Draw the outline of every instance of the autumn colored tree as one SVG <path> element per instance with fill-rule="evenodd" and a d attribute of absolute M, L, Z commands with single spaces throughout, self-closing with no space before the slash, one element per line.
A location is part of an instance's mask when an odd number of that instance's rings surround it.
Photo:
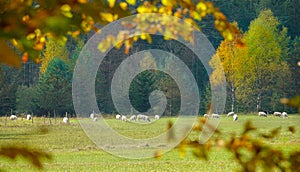
<path fill-rule="evenodd" d="M 220 77 L 222 70 L 224 71 L 227 83 L 227 87 L 228 87 L 231 105 L 231 111 L 234 111 L 235 103 L 235 92 L 238 87 L 236 83 L 235 85 L 236 79 L 235 75 L 240 66 L 239 63 L 237 55 L 238 55 L 235 41 L 231 41 L 225 40 L 223 41 L 222 41 L 216 52 L 216 53 L 212 58 L 210 62 L 210 64 L 214 69 L 214 70 L 211 77 L 212 82 L 213 82 L 217 85 L 218 85 L 221 79 Z M 217 64 L 216 64 L 219 59 L 223 68 L 223 69 Z"/>
<path fill-rule="evenodd" d="M 43 52 L 40 56 L 41 61 L 40 72 L 42 74 L 46 72 L 49 62 L 55 58 L 59 58 L 65 61 L 66 62 L 68 62 L 68 52 L 66 48 L 65 47 L 65 43 L 61 40 L 54 40 L 53 38 L 49 38 L 47 41 L 47 45 L 46 45 L 44 50 Z"/>
<path fill-rule="evenodd" d="M 281 53 L 287 49 L 281 41 L 287 38 L 283 38 L 282 34 L 284 30 L 281 32 L 278 27 L 279 23 L 270 10 L 266 10 L 261 12 L 258 18 L 251 22 L 249 29 L 245 34 L 243 39 L 247 46 L 245 56 L 239 58 L 238 62 L 239 61 L 246 70 L 239 70 L 238 74 L 236 75 L 238 79 L 236 84 L 241 88 L 238 91 L 238 95 L 240 100 L 249 105 L 254 102 L 256 102 L 256 107 L 255 107 L 257 111 L 263 109 L 262 104 L 264 102 L 269 102 L 266 99 L 267 95 L 271 93 L 276 90 L 278 92 L 278 87 L 280 84 L 280 78 L 288 78 L 289 70 L 284 59 L 285 55 Z M 278 98 L 276 98 L 271 101 L 277 101 L 278 103 Z M 269 106 L 266 103 L 264 107 Z M 284 76 L 279 77 L 280 75 Z"/>

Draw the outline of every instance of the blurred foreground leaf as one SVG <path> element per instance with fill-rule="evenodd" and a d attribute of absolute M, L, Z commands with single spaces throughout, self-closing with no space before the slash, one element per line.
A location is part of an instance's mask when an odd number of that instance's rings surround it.
<path fill-rule="evenodd" d="M 284 98 L 281 99 L 281 103 L 285 104 L 289 106 L 294 107 L 298 109 L 298 112 L 300 112 L 300 95 L 298 95 L 290 99 Z"/>
<path fill-rule="evenodd" d="M 37 168 L 42 169 L 43 167 L 42 163 L 42 159 L 46 159 L 50 160 L 52 158 L 50 154 L 37 150 L 30 149 L 26 147 L 6 146 L 8 147 L 1 147 L 0 150 L 0 156 L 8 158 L 13 160 L 20 156 L 31 162 L 32 165 Z"/>
<path fill-rule="evenodd" d="M 4 63 L 11 66 L 18 67 L 20 66 L 20 59 L 14 51 L 6 44 L 4 40 L 0 40 L 0 63 Z"/>

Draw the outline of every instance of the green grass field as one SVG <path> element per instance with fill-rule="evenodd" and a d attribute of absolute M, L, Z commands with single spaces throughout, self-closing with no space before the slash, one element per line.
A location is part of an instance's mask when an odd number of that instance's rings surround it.
<path fill-rule="evenodd" d="M 44 124 L 44 118 L 34 118 L 34 123 L 20 118 L 16 121 L 11 121 L 3 116 L 0 120 L 0 146 L 13 145 L 24 146 L 45 151 L 52 155 L 52 160 L 44 160 L 43 162 L 45 171 L 233 171 L 239 168 L 239 164 L 232 162 L 232 156 L 226 149 L 215 149 L 209 155 L 209 161 L 195 158 L 190 151 L 184 158 L 180 157 L 178 150 L 174 149 L 166 153 L 159 159 L 153 158 L 136 160 L 120 158 L 109 154 L 99 148 L 88 138 L 76 119 L 71 119 L 69 126 L 62 123 L 62 119 L 57 119 L 56 124 L 53 118 L 50 126 L 47 117 Z M 224 139 L 231 137 L 232 132 L 238 134 L 243 130 L 243 126 L 246 121 L 251 120 L 255 126 L 262 132 L 267 132 L 273 129 L 282 126 L 281 132 L 276 138 L 268 140 L 266 143 L 283 150 L 286 154 L 291 151 L 300 150 L 300 115 L 290 115 L 289 119 L 270 117 L 266 118 L 253 115 L 239 115 L 239 120 L 233 123 L 232 118 L 227 118 L 223 116 L 218 128 L 222 133 Z M 140 138 L 151 137 L 166 129 L 168 121 L 177 119 L 171 118 L 161 118 L 160 120 L 148 125 L 146 125 L 149 129 L 146 136 L 141 132 L 133 133 L 128 131 L 144 127 L 140 125 L 118 121 L 114 119 L 106 119 L 107 123 L 114 129 L 123 135 L 134 138 Z M 34 171 L 38 170 L 28 162 L 22 158 L 17 158 L 16 162 L 0 156 L 0 171 Z M 287 130 L 289 126 L 295 126 L 296 130 L 294 134 Z M 194 138 L 199 136 L 192 132 L 189 137 Z M 146 151 L 151 148 L 145 146 L 143 149 Z"/>

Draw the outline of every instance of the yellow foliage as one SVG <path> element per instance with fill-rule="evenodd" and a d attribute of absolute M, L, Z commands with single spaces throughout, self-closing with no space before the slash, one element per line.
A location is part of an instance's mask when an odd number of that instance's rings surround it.
<path fill-rule="evenodd" d="M 128 5 L 127 4 L 126 2 L 121 2 L 120 1 L 119 6 L 122 8 L 120 9 L 127 10 Z"/>
<path fill-rule="evenodd" d="M 102 18 L 102 20 L 110 22 L 113 22 L 114 20 L 114 15 L 110 13 L 105 13 L 104 12 L 100 13 L 100 14 Z"/>
<path fill-rule="evenodd" d="M 135 5 L 136 4 L 136 0 L 126 0 L 127 3 L 131 5 Z"/>
<path fill-rule="evenodd" d="M 113 8 L 115 5 L 116 0 L 108 0 L 109 6 L 111 8 Z"/>

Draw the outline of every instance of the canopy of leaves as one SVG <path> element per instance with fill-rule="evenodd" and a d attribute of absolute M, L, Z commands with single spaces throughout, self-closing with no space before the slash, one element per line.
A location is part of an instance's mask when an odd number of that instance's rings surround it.
<path fill-rule="evenodd" d="M 39 54 L 44 48 L 47 41 L 47 37 L 53 37 L 65 41 L 67 40 L 67 36 L 76 37 L 81 33 L 86 33 L 92 30 L 98 31 L 96 24 L 102 25 L 131 14 L 156 13 L 164 14 L 182 18 L 187 22 L 199 27 L 195 21 L 201 21 L 205 16 L 210 15 L 214 16 L 215 27 L 227 40 L 232 40 L 235 34 L 239 32 L 236 27 L 227 22 L 226 16 L 210 2 L 202 1 L 195 3 L 191 0 L 169 1 L 146 1 L 142 3 L 136 4 L 136 1 L 128 0 L 124 2 L 118 2 L 111 0 L 106 1 L 102 0 L 86 1 L 87 0 L 67 1 L 60 1 L 56 0 L 52 1 L 38 0 L 36 1 L 28 0 L 22 1 L 1 1 L 0 6 L 1 15 L 0 22 L 1 29 L 0 33 L 1 47 L 0 62 L 16 66 L 20 64 L 19 58 L 13 51 L 3 51 L 10 49 L 4 40 L 9 41 L 13 46 L 18 48 L 23 54 L 22 61 L 25 62 L 30 58 L 39 63 Z M 142 18 L 137 18 L 136 23 L 124 23 L 124 31 L 120 31 L 118 36 L 109 35 L 107 40 L 99 44 L 99 49 L 103 51 L 120 38 L 128 37 L 126 29 L 134 27 L 141 33 L 146 30 L 151 30 L 151 33 L 161 32 L 176 33 L 185 39 L 192 35 L 187 28 L 181 31 L 178 27 L 174 26 L 169 22 L 165 23 L 165 31 L 161 30 L 161 26 L 157 25 L 154 27 L 150 25 L 145 28 L 139 26 L 144 23 Z M 130 38 L 124 42 L 127 53 L 132 44 L 132 40 L 143 39 L 151 40 L 149 36 L 143 34 L 134 39 Z M 152 20 L 161 20 L 156 18 L 147 18 L 148 22 Z"/>

